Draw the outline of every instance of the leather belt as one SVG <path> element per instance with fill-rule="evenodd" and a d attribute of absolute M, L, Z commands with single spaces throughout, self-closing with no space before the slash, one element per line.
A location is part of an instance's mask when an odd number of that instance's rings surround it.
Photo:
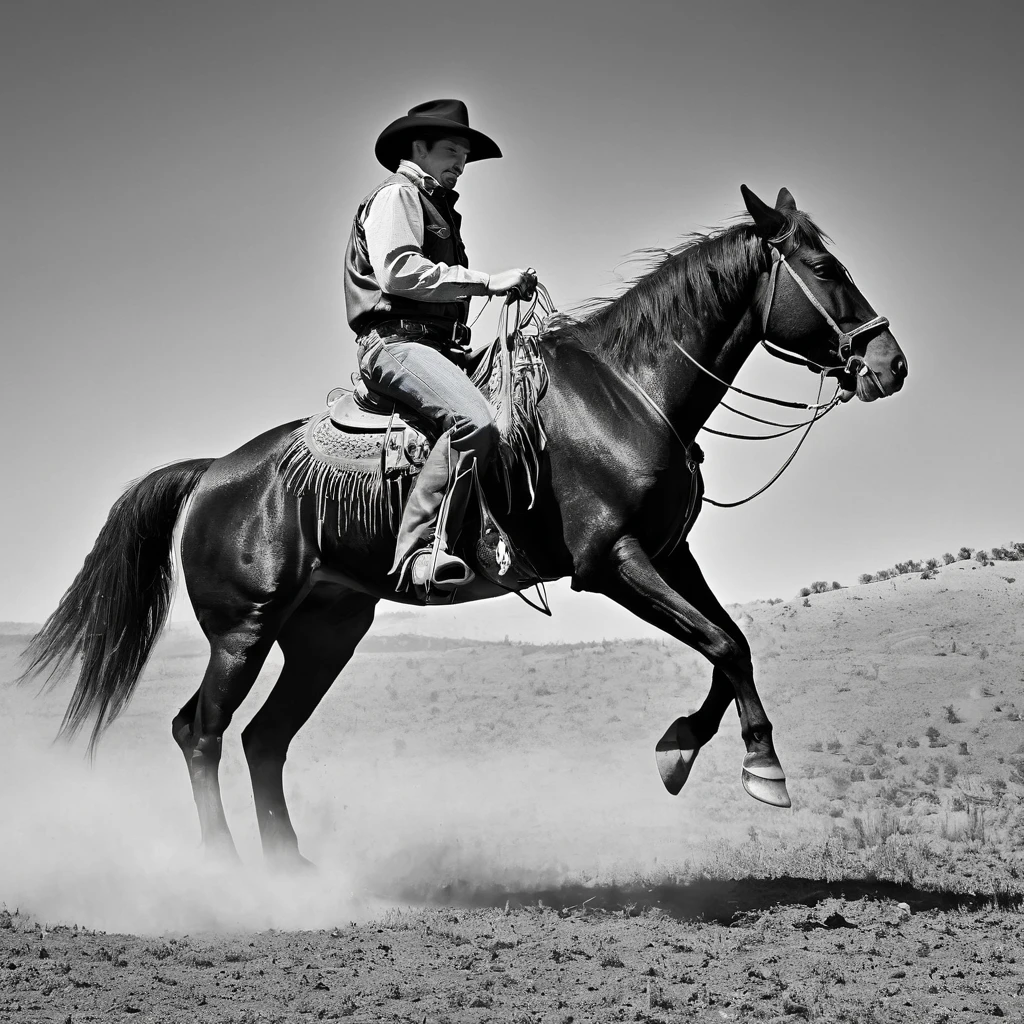
<path fill-rule="evenodd" d="M 453 345 L 468 346 L 471 335 L 470 328 L 465 324 L 457 321 L 445 322 L 415 320 L 402 318 L 382 320 L 367 326 L 362 333 L 371 329 L 385 335 L 390 332 L 421 336 L 437 341 Z"/>

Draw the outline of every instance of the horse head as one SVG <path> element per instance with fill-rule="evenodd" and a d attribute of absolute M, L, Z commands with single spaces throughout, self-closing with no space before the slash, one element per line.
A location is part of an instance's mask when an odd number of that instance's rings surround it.
<path fill-rule="evenodd" d="M 783 359 L 806 363 L 811 370 L 838 377 L 844 402 L 855 396 L 867 403 L 901 390 L 909 368 L 903 352 L 890 331 L 887 319 L 876 314 L 843 266 L 826 248 L 825 237 L 806 214 L 798 210 L 792 194 L 782 187 L 773 209 L 743 184 L 740 190 L 757 232 L 771 252 L 772 262 L 759 287 L 763 334 L 768 349 Z"/>

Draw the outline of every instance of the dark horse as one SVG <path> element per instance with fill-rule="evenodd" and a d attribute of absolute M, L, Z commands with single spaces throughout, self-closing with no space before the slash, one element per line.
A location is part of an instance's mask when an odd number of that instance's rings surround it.
<path fill-rule="evenodd" d="M 845 397 L 870 402 L 900 390 L 908 367 L 893 336 L 825 245 L 822 234 L 784 188 L 771 208 L 743 187 L 751 220 L 687 241 L 619 297 L 540 336 L 549 384 L 540 408 L 546 439 L 534 506 L 502 517 L 506 532 L 544 580 L 571 576 L 573 589 L 601 593 L 700 652 L 714 666 L 710 691 L 697 713 L 675 721 L 658 745 L 658 766 L 668 790 L 678 793 L 700 748 L 714 737 L 726 708 L 735 700 L 745 744 L 742 782 L 752 797 L 789 807 L 785 778 L 773 744 L 772 728 L 755 688 L 749 645 L 707 585 L 684 537 L 703 496 L 693 441 L 747 357 L 762 339 L 824 374 L 829 366 Z M 282 778 L 288 746 L 347 663 L 372 622 L 379 599 L 412 602 L 387 575 L 395 544 L 388 517 L 373 513 L 366 495 L 348 494 L 337 525 L 317 512 L 324 496 L 291 490 L 280 466 L 300 422 L 273 428 L 223 458 L 182 461 L 142 477 L 116 502 L 78 576 L 30 646 L 30 674 L 46 668 L 57 677 L 80 656 L 80 675 L 61 730 L 70 734 L 93 717 L 92 744 L 128 703 L 164 622 L 172 586 L 172 530 L 189 496 L 180 554 L 188 593 L 211 650 L 201 686 L 174 718 L 171 732 L 186 758 L 206 849 L 234 855 L 217 779 L 223 735 L 276 640 L 284 654 L 284 668 L 268 699 L 242 733 L 265 857 L 283 866 L 304 864 L 286 806 Z M 457 599 L 474 601 L 506 592 L 482 574 Z M 473 552 L 473 538 L 474 521 L 464 528 L 461 550 Z"/>

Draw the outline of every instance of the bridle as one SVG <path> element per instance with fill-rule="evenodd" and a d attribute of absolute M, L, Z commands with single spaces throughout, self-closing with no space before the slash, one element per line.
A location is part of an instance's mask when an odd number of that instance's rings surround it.
<path fill-rule="evenodd" d="M 807 420 L 794 424 L 785 424 L 759 418 L 722 402 L 726 409 L 750 420 L 784 428 L 778 433 L 754 435 L 736 434 L 704 426 L 702 430 L 716 435 L 745 440 L 766 440 L 784 436 L 805 427 L 793 450 L 775 474 L 761 487 L 743 499 L 730 502 L 722 502 L 703 495 L 701 500 L 716 507 L 731 508 L 747 503 L 763 493 L 777 481 L 793 461 L 809 434 L 811 427 L 841 401 L 841 389 L 838 382 L 832 398 L 823 403 L 820 399 L 825 377 L 851 373 L 870 377 L 881 394 L 883 389 L 876 373 L 861 356 L 853 352 L 854 340 L 861 335 L 881 330 L 890 324 L 886 317 L 878 315 L 846 331 L 842 329 L 803 280 L 792 268 L 779 246 L 787 236 L 778 236 L 767 240 L 771 255 L 772 265 L 769 273 L 768 294 L 762 309 L 762 345 L 769 354 L 788 362 L 806 365 L 820 373 L 817 400 L 811 404 L 790 402 L 746 391 L 720 378 L 705 367 L 684 348 L 677 339 L 673 339 L 674 346 L 695 366 L 725 388 L 753 399 L 778 406 L 801 409 L 812 413 Z M 822 316 L 836 337 L 835 347 L 830 354 L 839 362 L 831 366 L 819 363 L 801 354 L 784 348 L 767 339 L 768 328 L 775 297 L 780 266 L 786 271 L 812 305 Z M 671 431 L 686 451 L 688 469 L 693 471 L 691 451 L 669 422 Z M 695 502 L 695 489 L 691 488 L 690 502 L 683 523 L 683 532 L 692 515 Z M 630 379 L 650 405 L 655 405 L 637 381 Z M 660 409 L 655 407 L 662 419 L 668 421 Z M 667 540 L 659 551 L 659 555 L 669 545 Z M 681 538 L 677 536 L 673 550 Z"/>
<path fill-rule="evenodd" d="M 762 346 L 771 354 L 786 361 L 800 363 L 818 369 L 825 375 L 835 374 L 840 372 L 855 373 L 855 368 L 859 363 L 861 375 L 870 375 L 881 393 L 882 388 L 874 372 L 862 358 L 853 352 L 854 339 L 863 334 L 877 331 L 889 326 L 889 320 L 880 314 L 844 332 L 800 276 L 792 269 L 785 254 L 777 247 L 782 238 L 768 240 L 772 261 L 768 285 L 768 297 L 762 312 Z M 767 340 L 768 328 L 778 280 L 780 267 L 784 268 L 811 304 L 821 315 L 836 336 L 836 346 L 832 353 L 840 362 L 834 366 L 824 366 L 799 353 L 793 352 Z"/>
<path fill-rule="evenodd" d="M 820 373 L 817 400 L 810 404 L 787 401 L 746 391 L 722 379 L 704 366 L 673 337 L 672 344 L 697 368 L 726 389 L 761 402 L 812 413 L 807 420 L 794 424 L 786 424 L 760 418 L 722 402 L 723 408 L 756 422 L 785 428 L 780 432 L 766 435 L 741 435 L 704 427 L 700 429 L 717 435 L 746 440 L 765 440 L 782 436 L 804 428 L 795 447 L 783 464 L 765 484 L 743 499 L 724 503 L 700 494 L 700 500 L 717 507 L 730 508 L 745 504 L 763 493 L 777 481 L 792 462 L 807 438 L 812 426 L 841 401 L 841 389 L 837 380 L 836 391 L 828 401 L 820 402 L 825 377 L 846 374 L 870 375 L 880 394 L 884 391 L 875 371 L 853 349 L 855 338 L 888 327 L 889 319 L 879 315 L 844 331 L 789 263 L 779 246 L 786 236 L 767 239 L 772 261 L 769 277 L 767 299 L 762 308 L 762 344 L 768 353 L 784 361 L 806 365 Z M 780 266 L 785 270 L 830 327 L 836 339 L 831 355 L 839 361 L 830 367 L 769 341 L 766 337 L 777 288 Z M 670 556 L 685 536 L 696 514 L 698 499 L 699 464 L 703 461 L 703 454 L 696 442 L 686 443 L 663 410 L 634 376 L 625 371 L 624 380 L 667 427 L 684 452 L 691 483 L 685 511 L 652 557 Z"/>

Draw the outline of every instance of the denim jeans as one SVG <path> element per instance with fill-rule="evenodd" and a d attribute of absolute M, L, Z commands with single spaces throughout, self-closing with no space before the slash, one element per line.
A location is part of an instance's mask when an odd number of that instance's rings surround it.
<path fill-rule="evenodd" d="M 403 403 L 437 426 L 439 434 L 450 433 L 451 448 L 475 455 L 483 469 L 498 439 L 498 432 L 490 405 L 485 397 L 456 364 L 440 351 L 429 344 L 404 335 L 388 335 L 372 330 L 358 338 L 359 369 L 370 390 Z"/>

